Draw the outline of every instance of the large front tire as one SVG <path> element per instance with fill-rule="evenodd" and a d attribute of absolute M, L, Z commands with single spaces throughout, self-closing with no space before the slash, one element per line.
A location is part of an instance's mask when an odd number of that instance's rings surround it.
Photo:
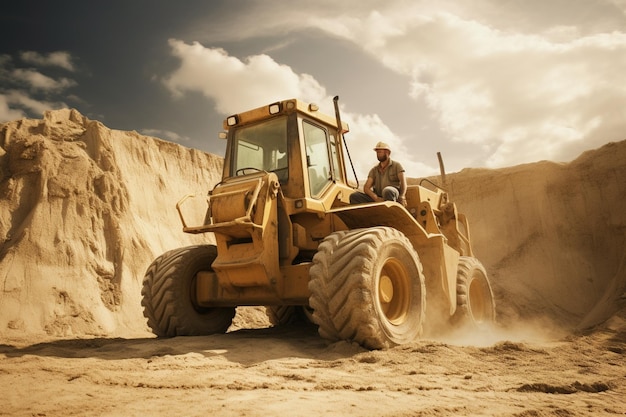
<path fill-rule="evenodd" d="M 143 283 L 142 294 L 142 305 L 144 309 L 144 315 L 148 320 L 148 325 L 157 336 L 166 337 L 183 336 L 206 335 L 225 332 L 231 324 L 235 313 L 235 307 L 209 308 L 198 306 L 196 302 L 195 291 L 196 274 L 200 271 L 210 271 L 213 262 L 217 255 L 217 251 L 215 245 L 196 245 L 172 250 L 167 252 L 155 259 L 146 272 Z"/>
<path fill-rule="evenodd" d="M 488 279 L 486 271 L 482 263 L 475 258 L 462 256 L 459 260 L 457 279 L 457 306 L 455 314 L 452 317 L 452 323 L 456 325 L 463 326 L 467 325 L 475 327 L 483 327 L 494 323 L 496 316 L 495 303 L 492 289 Z"/>
<path fill-rule="evenodd" d="M 351 340 L 371 349 L 380 349 L 412 342 L 421 335 L 425 316 L 425 288 L 422 267 L 417 254 L 406 236 L 398 230 L 387 227 L 373 228 L 336 232 L 328 236 L 319 246 L 310 271 L 309 289 L 311 293 L 310 305 L 313 310 L 313 320 L 319 327 L 319 332 L 322 337 L 332 340 Z"/>

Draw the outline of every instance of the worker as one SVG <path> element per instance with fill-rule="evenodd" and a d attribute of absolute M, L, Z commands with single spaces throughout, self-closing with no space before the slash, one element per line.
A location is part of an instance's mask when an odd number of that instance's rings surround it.
<path fill-rule="evenodd" d="M 354 204 L 385 201 L 397 201 L 406 207 L 406 196 L 407 184 L 404 167 L 398 162 L 394 161 L 390 158 L 391 150 L 388 144 L 384 142 L 378 142 L 374 148 L 379 163 L 370 170 L 362 192 L 357 191 L 350 195 L 350 203 Z"/>

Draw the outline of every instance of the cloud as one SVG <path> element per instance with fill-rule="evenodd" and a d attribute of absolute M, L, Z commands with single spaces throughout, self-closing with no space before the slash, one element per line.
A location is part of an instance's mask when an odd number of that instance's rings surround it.
<path fill-rule="evenodd" d="M 295 10 L 249 1 L 249 13 L 228 16 L 205 33 L 208 38 L 237 43 L 263 38 L 276 44 L 281 35 L 292 40 L 301 32 L 315 28 L 331 37 L 346 40 L 393 72 L 410 80 L 407 90 L 410 98 L 428 110 L 442 139 L 437 141 L 453 162 L 454 169 L 465 166 L 503 167 L 545 159 L 561 161 L 571 160 L 583 151 L 610 141 L 623 140 L 626 127 L 626 34 L 624 30 L 625 4 L 623 0 L 555 0 L 548 2 L 501 2 L 493 0 L 469 0 L 465 2 L 440 2 L 429 0 L 371 0 L 363 2 L 315 1 Z M 225 114 L 269 102 L 268 98 L 303 97 L 303 81 L 310 78 L 311 93 L 304 99 L 319 102 L 327 99 L 324 87 L 310 75 L 299 74 L 267 55 L 254 55 L 243 60 L 230 56 L 225 50 L 171 40 L 172 49 L 184 64 L 165 81 L 172 92 L 199 91 L 216 101 L 216 109 Z M 396 136 L 377 115 L 354 115 L 353 134 L 358 128 L 360 139 L 375 142 L 382 137 L 403 151 L 414 151 L 413 139 Z M 370 122 L 389 130 L 377 136 L 368 132 Z M 427 168 L 416 163 L 415 170 L 421 174 Z M 196 49 L 196 57 L 191 59 L 192 49 Z M 458 155 L 451 149 L 464 149 Z"/>
<path fill-rule="evenodd" d="M 23 111 L 18 109 L 13 109 L 9 107 L 9 101 L 8 97 L 3 94 L 0 94 L 0 123 L 11 121 L 23 118 L 25 115 Z"/>
<path fill-rule="evenodd" d="M 348 122 L 351 131 L 345 135 L 347 146 L 361 185 L 365 182 L 369 171 L 377 162 L 375 153 L 373 149 L 377 142 L 383 141 L 389 144 L 392 151 L 391 158 L 400 161 L 407 172 L 414 176 L 418 173 L 423 176 L 434 175 L 438 173 L 430 167 L 413 159 L 416 154 L 414 147 L 409 142 L 392 131 L 381 119 L 377 114 L 369 115 L 358 114 L 342 110 L 341 121 Z"/>
<path fill-rule="evenodd" d="M 351 41 L 393 71 L 411 77 L 411 98 L 425 102 L 438 121 L 442 132 L 453 142 L 480 145 L 486 152 L 484 164 L 490 167 L 504 166 L 541 159 L 567 159 L 594 144 L 623 139 L 626 117 L 624 111 L 613 111 L 626 101 L 626 32 L 580 34 L 593 31 L 584 27 L 579 30 L 546 24 L 547 30 L 535 33 L 525 33 L 499 29 L 493 26 L 446 12 L 410 9 L 398 10 L 391 6 L 349 19 L 326 18 L 313 21 L 318 28 Z M 610 133 L 601 126 L 616 126 Z"/>
<path fill-rule="evenodd" d="M 140 132 L 141 134 L 158 138 L 163 138 L 169 141 L 172 141 L 177 143 L 181 143 L 190 142 L 191 138 L 184 136 L 172 131 L 159 129 L 141 129 Z"/>
<path fill-rule="evenodd" d="M 72 94 L 67 94 L 67 90 L 78 85 L 74 80 L 64 77 L 52 77 L 43 73 L 39 70 L 31 68 L 23 68 L 16 65 L 23 62 L 40 66 L 53 67 L 73 71 L 72 58 L 67 52 L 55 52 L 45 55 L 31 51 L 20 53 L 21 62 L 6 54 L 0 55 L 0 93 L 2 97 L 0 104 L 0 115 L 3 121 L 11 120 L 32 115 L 40 115 L 49 110 L 68 107 L 64 100 L 81 103 L 82 99 Z"/>
<path fill-rule="evenodd" d="M 180 66 L 162 81 L 177 98 L 187 92 L 196 91 L 213 100 L 217 111 L 223 114 L 230 114 L 290 97 L 317 102 L 326 95 L 325 89 L 309 74 L 297 74 L 289 67 L 278 63 L 265 54 L 249 56 L 243 61 L 228 54 L 223 48 L 207 48 L 197 42 L 190 44 L 172 38 L 169 42 L 173 55 L 180 60 Z"/>
<path fill-rule="evenodd" d="M 26 63 L 33 64 L 37 66 L 49 67 L 50 66 L 62 68 L 71 72 L 75 70 L 72 57 L 70 53 L 63 51 L 52 52 L 46 55 L 33 51 L 25 51 L 20 54 L 20 59 Z"/>
<path fill-rule="evenodd" d="M 623 104 L 626 100 L 626 34 L 624 30 L 626 4 L 625 0 L 553 0 L 546 2 L 503 2 L 495 0 L 469 0 L 462 2 L 439 2 L 431 0 L 371 0 L 364 2 L 344 2 L 320 1 L 292 10 L 259 2 L 250 2 L 252 13 L 229 17 L 227 26 L 217 26 L 209 33 L 212 37 L 233 42 L 281 34 L 289 37 L 313 27 L 333 37 L 347 40 L 397 74 L 410 77 L 410 98 L 428 107 L 446 141 L 480 150 L 470 163 L 492 167 L 505 166 L 542 159 L 569 160 L 584 150 L 614 140 L 624 140 L 626 117 Z M 266 19 L 258 17 L 275 15 L 281 18 Z M 258 24 L 249 24 L 254 19 Z"/>
<path fill-rule="evenodd" d="M 23 92 L 18 90 L 12 90 L 4 95 L 7 104 L 11 105 L 14 109 L 13 112 L 22 112 L 14 108 L 21 108 L 23 108 L 41 116 L 46 110 L 65 108 L 69 107 L 64 102 L 56 101 L 38 100 Z"/>
<path fill-rule="evenodd" d="M 17 80 L 25 82 L 34 90 L 53 91 L 60 91 L 76 85 L 76 81 L 62 77 L 56 80 L 32 69 L 16 69 L 12 71 L 12 76 Z"/>

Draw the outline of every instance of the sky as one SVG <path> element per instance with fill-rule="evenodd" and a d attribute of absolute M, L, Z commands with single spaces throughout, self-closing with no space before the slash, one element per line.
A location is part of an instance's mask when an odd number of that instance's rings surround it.
<path fill-rule="evenodd" d="M 498 168 L 545 160 L 568 163 L 584 151 L 626 139 L 626 0 L 322 0 L 312 1 L 228 0 L 112 0 L 105 2 L 20 0 L 3 6 L 0 15 L 0 122 L 24 118 L 41 118 L 46 109 L 73 108 L 113 129 L 131 130 L 223 156 L 226 142 L 217 138 L 225 116 L 291 97 L 318 104 L 322 111 L 334 116 L 332 98 L 338 94 L 342 118 L 351 128 L 345 137 L 360 179 L 377 162 L 372 149 L 378 140 L 391 144 L 392 158 L 403 163 L 410 178 L 439 174 L 437 152 L 441 152 L 447 173 L 468 168 Z"/>

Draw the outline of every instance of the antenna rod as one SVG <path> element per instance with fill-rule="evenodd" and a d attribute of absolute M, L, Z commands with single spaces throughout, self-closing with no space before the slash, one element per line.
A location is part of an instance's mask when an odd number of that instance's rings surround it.
<path fill-rule="evenodd" d="M 444 165 L 442 157 L 440 152 L 437 152 L 437 156 L 438 158 L 441 176 L 442 182 L 442 184 L 445 188 L 446 184 L 446 177 Z"/>
<path fill-rule="evenodd" d="M 338 137 L 344 144 L 348 158 L 355 178 L 357 182 L 357 189 L 359 185 L 359 182 L 349 151 L 346 141 L 344 139 L 342 132 L 342 125 L 339 108 L 338 101 L 340 96 L 335 96 L 333 99 L 337 124 L 337 133 Z"/>

